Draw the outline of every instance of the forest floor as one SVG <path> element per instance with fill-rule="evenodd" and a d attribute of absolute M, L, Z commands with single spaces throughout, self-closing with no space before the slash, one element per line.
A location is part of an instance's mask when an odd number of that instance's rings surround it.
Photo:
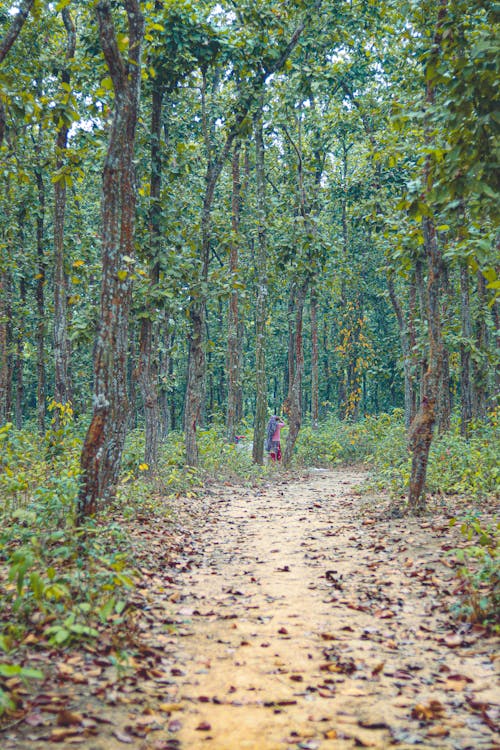
<path fill-rule="evenodd" d="M 456 561 L 450 551 L 464 543 L 457 528 L 450 529 L 449 518 L 460 512 L 458 500 L 438 501 L 423 519 L 387 517 L 388 497 L 362 495 L 357 488 L 365 477 L 361 470 L 310 471 L 303 476 L 287 477 L 277 469 L 275 479 L 260 487 L 214 486 L 203 496 L 179 501 L 174 522 L 143 519 L 132 527 L 142 581 L 133 596 L 136 618 L 130 628 L 135 654 L 118 662 L 115 643 L 105 632 L 97 645 L 35 655 L 31 665 L 50 670 L 46 682 L 24 693 L 24 713 L 0 730 L 1 750 L 31 750 L 45 743 L 62 748 L 78 745 L 86 750 L 114 750 L 127 747 L 148 750 L 346 750 L 357 747 L 492 750 L 500 747 L 500 736 L 495 733 L 500 711 L 498 640 L 480 627 L 458 621 L 449 609 L 456 600 Z"/>

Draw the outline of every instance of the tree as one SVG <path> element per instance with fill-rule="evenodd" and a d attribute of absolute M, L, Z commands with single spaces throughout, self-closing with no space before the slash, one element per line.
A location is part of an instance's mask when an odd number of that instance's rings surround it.
<path fill-rule="evenodd" d="M 127 58 L 120 51 L 111 6 L 108 0 L 99 0 L 96 6 L 100 41 L 113 86 L 115 101 L 107 154 L 104 166 L 102 192 L 102 279 L 100 317 L 94 356 L 94 380 L 93 413 L 81 454 L 82 483 L 79 498 L 78 514 L 80 520 L 96 512 L 99 502 L 105 502 L 114 496 L 125 436 L 127 417 L 127 385 L 128 319 L 131 297 L 130 261 L 134 253 L 134 232 L 136 196 L 133 159 L 141 80 L 141 61 L 144 21 L 138 0 L 122 0 L 127 17 L 128 42 L 126 46 Z"/>

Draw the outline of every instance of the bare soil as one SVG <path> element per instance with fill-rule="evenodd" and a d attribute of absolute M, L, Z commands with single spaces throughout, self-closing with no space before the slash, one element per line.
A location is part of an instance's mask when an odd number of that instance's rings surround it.
<path fill-rule="evenodd" d="M 162 527 L 144 527 L 135 540 L 149 555 L 142 564 L 143 582 L 136 595 L 135 642 L 139 644 L 133 659 L 120 661 L 112 643 L 54 656 L 52 682 L 31 695 L 29 712 L 0 733 L 1 750 L 30 750 L 42 743 L 69 748 L 77 744 L 88 750 L 116 750 L 127 746 L 144 750 L 345 750 L 359 747 L 482 750 L 499 748 L 498 640 L 483 628 L 459 621 L 451 609 L 457 600 L 456 561 L 451 550 L 464 542 L 457 529 L 450 529 L 449 519 L 461 509 L 440 501 L 425 518 L 387 518 L 387 498 L 360 494 L 356 487 L 365 479 L 362 470 L 312 471 L 300 478 L 286 478 L 277 470 L 275 480 L 259 488 L 227 486 L 212 488 L 207 495 L 179 503 L 177 529 L 169 538 Z"/>

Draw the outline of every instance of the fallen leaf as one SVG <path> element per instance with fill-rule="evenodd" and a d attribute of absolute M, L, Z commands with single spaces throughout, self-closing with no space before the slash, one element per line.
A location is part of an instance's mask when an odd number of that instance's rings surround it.
<path fill-rule="evenodd" d="M 170 713 L 183 710 L 183 705 L 178 703 L 163 703 L 158 706 L 159 710 L 160 710 L 166 713 Z"/>
<path fill-rule="evenodd" d="M 201 721 L 196 728 L 197 731 L 209 731 L 211 730 L 211 726 L 208 722 L 204 721 Z"/>
<path fill-rule="evenodd" d="M 63 727 L 77 726 L 81 724 L 83 720 L 83 716 L 81 714 L 72 712 L 66 709 L 62 709 L 57 716 L 56 722 L 58 726 Z"/>
<path fill-rule="evenodd" d="M 444 737 L 449 735 L 450 733 L 448 729 L 442 725 L 436 725 L 432 727 L 427 731 L 427 736 L 432 737 Z"/>
<path fill-rule="evenodd" d="M 116 730 L 111 734 L 119 741 L 126 744 L 131 744 L 135 741 L 132 736 L 127 733 L 123 732 L 119 730 Z"/>
<path fill-rule="evenodd" d="M 445 712 L 445 708 L 441 702 L 437 700 L 432 700 L 427 704 L 418 704 L 414 706 L 411 712 L 411 717 L 423 721 L 432 721 L 443 716 Z"/>

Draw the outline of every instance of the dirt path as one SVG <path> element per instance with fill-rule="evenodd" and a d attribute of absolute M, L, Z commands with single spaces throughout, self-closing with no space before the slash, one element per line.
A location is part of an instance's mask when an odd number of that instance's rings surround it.
<path fill-rule="evenodd" d="M 89 750 L 112 750 L 126 746 L 149 750 L 346 750 L 357 747 L 442 748 L 453 750 L 500 748 L 495 729 L 500 703 L 493 641 L 479 628 L 459 625 L 447 612 L 455 582 L 447 551 L 457 540 L 452 538 L 445 508 L 425 521 L 407 520 L 380 521 L 379 501 L 360 496 L 353 488 L 364 479 L 358 471 L 318 472 L 288 485 L 279 479 L 259 490 L 226 487 L 215 491 L 192 512 L 198 543 L 184 549 L 162 574 L 151 574 L 147 594 L 150 604 L 136 625 L 143 638 L 143 660 L 118 689 L 109 674 L 107 686 L 87 679 L 83 693 L 69 673 L 65 676 L 69 710 L 74 708 L 99 727 L 95 737 L 85 739 L 80 727 L 59 735 L 65 747 L 78 743 Z M 2 749 L 32 747 L 25 732 L 7 734 Z M 30 734 L 31 739 L 55 739 L 45 727 Z M 97 660 L 86 658 L 76 670 L 80 673 Z"/>

